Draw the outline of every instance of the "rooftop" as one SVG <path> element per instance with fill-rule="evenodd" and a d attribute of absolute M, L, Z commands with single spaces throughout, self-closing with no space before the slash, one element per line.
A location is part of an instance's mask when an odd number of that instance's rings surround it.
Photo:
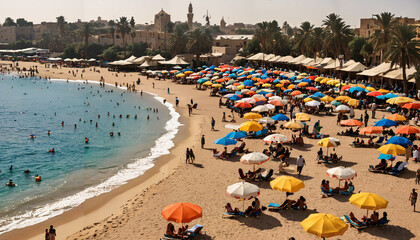
<path fill-rule="evenodd" d="M 215 40 L 227 39 L 232 40 L 246 40 L 250 39 L 249 40 L 253 38 L 253 35 L 218 35 Z"/>

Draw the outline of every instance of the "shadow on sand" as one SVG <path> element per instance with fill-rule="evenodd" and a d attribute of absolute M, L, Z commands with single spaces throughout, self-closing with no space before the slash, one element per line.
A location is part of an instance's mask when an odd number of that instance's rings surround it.
<path fill-rule="evenodd" d="M 379 237 L 385 239 L 415 239 L 415 235 L 409 230 L 405 228 L 399 226 L 393 225 L 386 225 L 388 226 L 367 228 L 360 230 L 361 231 L 365 232 L 373 236 Z"/>
<path fill-rule="evenodd" d="M 261 230 L 267 230 L 282 226 L 281 222 L 276 218 L 270 215 L 264 214 L 264 212 L 258 217 L 260 218 L 250 217 L 243 217 L 231 218 L 235 220 L 236 220 L 249 227 L 255 228 Z"/>

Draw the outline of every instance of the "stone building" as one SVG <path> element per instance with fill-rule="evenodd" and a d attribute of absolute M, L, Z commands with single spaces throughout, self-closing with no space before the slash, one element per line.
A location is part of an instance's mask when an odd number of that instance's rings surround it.
<path fill-rule="evenodd" d="M 14 42 L 20 40 L 33 40 L 34 38 L 33 27 L 31 26 L 20 27 L 18 26 L 0 26 L 0 43 L 9 43 Z"/>
<path fill-rule="evenodd" d="M 187 17 L 188 21 L 188 27 L 190 31 L 193 30 L 193 14 L 194 16 L 193 11 L 192 4 L 190 3 L 189 5 Z"/>
<path fill-rule="evenodd" d="M 370 37 L 374 35 L 376 31 L 380 31 L 381 30 L 380 26 L 376 23 L 375 18 L 362 18 L 360 21 L 360 28 L 355 31 L 360 37 L 364 37 L 366 38 Z M 397 23 L 404 24 L 415 24 L 415 18 L 402 17 L 398 17 L 394 19 L 396 19 Z"/>
<path fill-rule="evenodd" d="M 165 32 L 168 24 L 169 23 L 171 22 L 170 17 L 170 15 L 168 14 L 162 9 L 160 12 L 155 15 L 154 24 L 154 30 L 157 32 Z"/>

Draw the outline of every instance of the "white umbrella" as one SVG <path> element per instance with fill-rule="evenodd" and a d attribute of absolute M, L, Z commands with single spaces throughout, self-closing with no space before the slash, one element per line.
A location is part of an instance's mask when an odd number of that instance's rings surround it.
<path fill-rule="evenodd" d="M 255 94 L 251 97 L 254 98 L 263 98 L 264 96 L 260 94 Z"/>
<path fill-rule="evenodd" d="M 350 108 L 348 106 L 344 105 L 340 105 L 335 109 L 338 111 L 346 112 L 350 111 Z"/>
<path fill-rule="evenodd" d="M 279 96 L 273 96 L 269 97 L 270 102 L 272 100 L 279 100 L 279 101 L 283 99 Z"/>
<path fill-rule="evenodd" d="M 241 101 L 246 102 L 252 104 L 253 104 L 257 101 L 255 99 L 251 98 L 244 98 L 242 99 L 241 100 Z"/>
<path fill-rule="evenodd" d="M 240 158 L 240 162 L 244 164 L 254 165 L 254 172 L 255 170 L 255 165 L 259 165 L 266 162 L 270 159 L 269 156 L 259 152 L 254 152 L 244 155 Z"/>
<path fill-rule="evenodd" d="M 276 109 L 275 108 L 275 106 L 271 104 L 266 104 L 263 106 L 265 106 L 270 110 Z"/>
<path fill-rule="evenodd" d="M 285 135 L 279 134 L 272 134 L 267 136 L 262 140 L 265 142 L 274 142 L 278 143 L 285 142 L 289 141 L 289 140 Z"/>
<path fill-rule="evenodd" d="M 320 106 L 321 103 L 318 101 L 315 100 L 305 103 L 305 105 L 311 107 Z"/>
<path fill-rule="evenodd" d="M 264 117 L 260 119 L 259 122 L 259 123 L 263 124 L 264 123 L 268 124 L 272 124 L 276 122 L 271 118 L 269 117 Z"/>
<path fill-rule="evenodd" d="M 327 170 L 327 175 L 331 177 L 334 177 L 340 180 L 346 180 L 353 179 L 356 175 L 357 177 L 356 171 L 350 168 L 347 168 L 340 166 L 339 167 L 331 168 Z"/>
<path fill-rule="evenodd" d="M 227 98 L 229 98 L 234 96 L 235 95 L 237 94 L 227 94 L 222 97 Z"/>
<path fill-rule="evenodd" d="M 260 191 L 259 187 L 253 184 L 246 182 L 241 182 L 228 186 L 226 191 L 227 195 L 231 196 L 238 199 L 247 199 L 251 197 L 256 197 L 259 195 Z"/>
<path fill-rule="evenodd" d="M 242 91 L 241 89 L 241 94 L 245 94 L 251 90 L 248 89 L 243 89 Z"/>
<path fill-rule="evenodd" d="M 259 105 L 259 106 L 252 108 L 252 110 L 250 111 L 257 112 L 268 112 L 269 110 L 270 109 L 266 106 L 264 105 Z"/>
<path fill-rule="evenodd" d="M 226 87 L 227 89 L 236 90 L 237 90 L 237 86 L 231 85 L 230 85 Z"/>
<path fill-rule="evenodd" d="M 240 125 L 231 124 L 227 124 L 226 123 L 225 128 L 237 130 L 240 128 Z"/>

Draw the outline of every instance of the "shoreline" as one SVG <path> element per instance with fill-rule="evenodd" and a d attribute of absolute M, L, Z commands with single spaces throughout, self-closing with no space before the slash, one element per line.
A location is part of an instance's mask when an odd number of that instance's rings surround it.
<path fill-rule="evenodd" d="M 143 158 L 151 157 L 153 149 L 159 148 L 159 141 L 163 136 L 173 133 L 174 137 L 170 138 L 173 146 L 167 149 L 168 153 L 164 153 L 154 159 L 153 162 L 154 166 L 147 170 L 141 175 L 129 180 L 125 183 L 108 191 L 87 199 L 77 206 L 39 223 L 16 229 L 0 234 L 0 239 L 40 239 L 44 235 L 41 230 L 53 224 L 59 234 L 57 239 L 61 239 L 65 236 L 67 237 L 81 229 L 88 224 L 93 224 L 106 218 L 107 219 L 122 212 L 123 209 L 132 198 L 137 198 L 144 193 L 151 187 L 158 184 L 174 172 L 175 172 L 179 161 L 173 156 L 172 152 L 181 147 L 183 142 L 187 141 L 191 136 L 191 131 L 187 128 L 190 124 L 190 120 L 181 113 L 175 110 L 174 105 L 169 100 L 165 103 L 162 102 L 164 98 L 153 92 L 146 90 L 144 92 L 163 105 L 168 108 L 171 117 L 165 124 L 166 132 L 155 141 L 155 145 L 150 150 L 149 155 Z M 175 121 L 177 125 L 174 129 L 168 129 L 169 123 Z M 67 80 L 75 83 L 86 82 L 86 80 L 71 79 Z M 51 81 L 66 81 L 66 79 L 51 77 Z M 87 86 L 89 83 L 99 84 L 99 81 L 93 80 L 88 80 Z M 116 86 L 108 82 L 104 83 L 110 87 Z M 118 86 L 119 89 L 126 90 L 126 87 L 122 87 Z M 141 94 L 138 89 L 134 94 Z"/>

